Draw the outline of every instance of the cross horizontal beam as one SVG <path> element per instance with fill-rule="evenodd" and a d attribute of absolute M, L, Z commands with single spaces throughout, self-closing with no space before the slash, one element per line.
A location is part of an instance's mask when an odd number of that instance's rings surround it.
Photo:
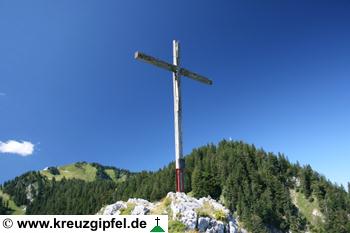
<path fill-rule="evenodd" d="M 203 76 L 183 68 L 180 68 L 179 72 L 178 69 L 179 68 L 175 65 L 166 62 L 151 56 L 145 54 L 141 52 L 137 51 L 135 54 L 135 59 L 141 60 L 148 63 L 172 72 L 176 72 L 178 71 L 180 75 L 185 76 L 194 80 L 210 85 L 214 84 L 211 80 Z"/>

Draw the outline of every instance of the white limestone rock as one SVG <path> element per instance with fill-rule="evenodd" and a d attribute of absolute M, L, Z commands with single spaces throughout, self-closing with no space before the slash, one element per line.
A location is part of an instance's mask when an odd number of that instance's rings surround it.
<path fill-rule="evenodd" d="M 208 227 L 209 227 L 210 219 L 209 217 L 201 217 L 199 218 L 198 219 L 198 228 L 199 232 L 205 232 Z"/>
<path fill-rule="evenodd" d="M 195 210 L 201 207 L 201 206 L 197 199 L 188 196 L 184 193 L 174 193 L 170 192 L 172 193 L 168 193 L 167 198 L 171 199 L 171 204 L 170 206 L 172 211 L 173 219 L 174 220 L 178 220 L 185 224 L 187 228 L 192 230 L 196 228 L 197 218 L 197 214 Z"/>
<path fill-rule="evenodd" d="M 114 204 L 106 206 L 105 208 L 100 211 L 102 211 L 102 215 L 120 215 L 121 208 L 122 209 L 128 208 L 127 207 L 126 203 L 122 201 L 119 201 Z"/>
<path fill-rule="evenodd" d="M 129 199 L 127 203 L 129 203 L 135 205 L 134 209 L 132 210 L 131 215 L 144 215 L 149 214 L 150 210 L 154 208 L 154 204 L 143 199 L 135 198 L 133 199 Z"/>
<path fill-rule="evenodd" d="M 141 205 L 137 205 L 139 206 L 135 206 L 131 213 L 131 215 L 145 215 L 149 213 L 150 211 L 151 210 L 146 207 Z"/>
<path fill-rule="evenodd" d="M 209 227 L 206 232 L 207 233 L 215 232 L 216 233 L 225 233 L 225 226 L 222 221 L 218 221 L 214 219 L 213 218 L 210 222 Z"/>
<path fill-rule="evenodd" d="M 184 193 L 175 193 L 171 192 L 167 194 L 166 200 L 168 202 L 166 210 L 160 210 L 163 211 L 172 211 L 164 213 L 172 216 L 172 220 L 176 220 L 181 222 L 186 225 L 187 231 L 193 230 L 197 230 L 202 233 L 238 233 L 242 232 L 239 228 L 237 220 L 232 216 L 229 210 L 220 203 L 210 197 L 205 197 L 198 199 L 188 196 Z M 160 206 L 164 205 L 164 203 L 152 203 L 142 199 L 133 198 L 126 201 L 128 202 L 119 201 L 100 210 L 99 214 L 108 215 L 119 215 L 122 209 L 129 208 L 131 206 L 135 206 L 131 211 L 131 215 L 142 215 L 149 214 Z M 214 218 L 217 211 L 223 213 L 226 218 L 226 223 Z M 197 212 L 206 211 L 205 216 L 198 216 Z"/>
<path fill-rule="evenodd" d="M 229 230 L 228 228 L 229 231 L 227 232 L 232 233 L 238 233 L 238 228 L 237 224 L 236 224 L 232 221 L 230 221 L 229 224 Z"/>
<path fill-rule="evenodd" d="M 313 209 L 312 214 L 313 216 L 317 217 L 321 217 L 322 219 L 323 215 L 318 209 Z"/>

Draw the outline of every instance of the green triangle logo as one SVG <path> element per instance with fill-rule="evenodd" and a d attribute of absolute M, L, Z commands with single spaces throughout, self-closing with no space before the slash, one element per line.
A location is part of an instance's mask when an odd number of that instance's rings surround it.
<path fill-rule="evenodd" d="M 149 232 L 165 232 L 160 226 L 156 226 Z"/>

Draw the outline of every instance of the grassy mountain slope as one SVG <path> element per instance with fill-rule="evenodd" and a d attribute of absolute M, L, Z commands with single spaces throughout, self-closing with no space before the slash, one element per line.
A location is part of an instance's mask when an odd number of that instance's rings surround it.
<path fill-rule="evenodd" d="M 4 193 L 0 188 L 0 196 L 5 203 L 8 203 L 8 207 L 11 211 L 11 214 L 17 215 L 21 215 L 25 214 L 25 206 L 20 207 L 16 205 L 16 204 L 11 198 L 8 194 Z"/>
<path fill-rule="evenodd" d="M 321 212 L 321 208 L 318 200 L 316 196 L 312 197 L 312 202 L 308 199 L 301 193 L 294 190 L 291 190 L 291 195 L 293 202 L 298 208 L 303 215 L 311 224 L 314 228 L 319 230 L 323 228 L 324 222 L 324 216 Z"/>
<path fill-rule="evenodd" d="M 56 181 L 61 181 L 63 178 L 68 179 L 76 179 L 85 181 L 90 182 L 94 181 L 97 179 L 109 179 L 118 183 L 126 180 L 127 175 L 129 172 L 125 170 L 118 169 L 113 167 L 102 166 L 102 165 L 96 163 L 78 162 L 79 163 L 70 164 L 62 166 L 56 167 L 50 167 L 40 171 L 40 174 L 46 177 L 51 181 L 54 177 Z"/>
<path fill-rule="evenodd" d="M 51 171 L 47 169 L 40 171 L 41 174 L 45 176 L 51 180 L 54 176 L 57 181 L 61 181 L 63 177 L 67 179 L 78 179 L 86 181 L 93 181 L 96 179 L 96 175 L 97 169 L 93 166 L 92 165 L 87 163 L 84 163 L 80 165 L 76 164 L 71 164 L 59 167 L 57 167 L 58 173 L 59 174 L 52 174 L 52 172 Z"/>

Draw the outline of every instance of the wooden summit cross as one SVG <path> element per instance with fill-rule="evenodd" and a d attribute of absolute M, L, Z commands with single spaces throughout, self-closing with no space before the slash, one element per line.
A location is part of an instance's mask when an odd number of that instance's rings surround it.
<path fill-rule="evenodd" d="M 168 63 L 153 57 L 137 51 L 135 54 L 135 59 L 139 59 L 156 66 L 167 70 L 173 72 L 173 84 L 174 106 L 175 135 L 175 149 L 176 161 L 175 159 L 176 167 L 176 192 L 184 192 L 184 168 L 185 166 L 183 157 L 182 144 L 182 132 L 181 128 L 182 122 L 181 92 L 180 86 L 181 80 L 181 76 L 185 76 L 208 85 L 212 85 L 212 81 L 207 78 L 183 68 L 180 67 L 180 55 L 179 42 L 175 40 L 173 42 L 173 64 Z"/>

